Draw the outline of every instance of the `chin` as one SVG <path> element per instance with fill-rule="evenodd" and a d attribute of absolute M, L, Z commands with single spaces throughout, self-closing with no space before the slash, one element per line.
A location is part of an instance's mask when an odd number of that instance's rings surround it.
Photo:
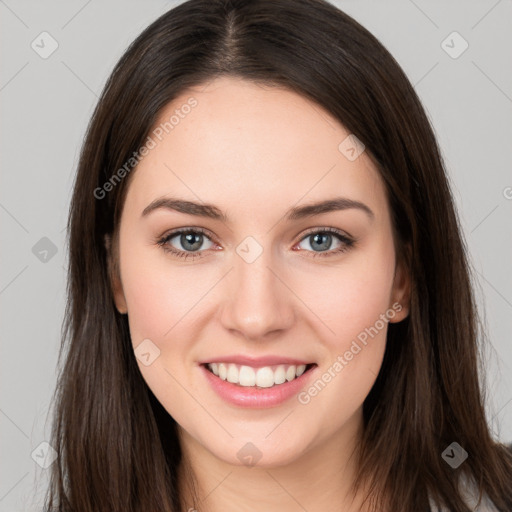
<path fill-rule="evenodd" d="M 305 443 L 304 436 L 299 436 L 299 439 L 290 439 L 283 435 L 265 439 L 265 435 L 260 437 L 252 436 L 235 437 L 234 439 L 228 438 L 225 442 L 211 446 L 205 446 L 215 457 L 231 465 L 250 468 L 254 467 L 265 468 L 272 468 L 285 466 L 293 462 L 303 455 L 307 449 L 307 444 Z M 211 444 L 211 437 L 208 442 Z"/>

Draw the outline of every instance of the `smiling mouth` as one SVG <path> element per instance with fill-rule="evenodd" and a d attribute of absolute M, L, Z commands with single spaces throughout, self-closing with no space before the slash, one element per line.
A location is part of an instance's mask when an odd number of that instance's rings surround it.
<path fill-rule="evenodd" d="M 297 379 L 317 365 L 314 363 L 298 365 L 292 365 L 286 364 L 266 366 L 257 368 L 249 366 L 230 363 L 207 363 L 202 365 L 209 371 L 221 379 L 241 387 L 264 388 L 270 388 L 278 386 Z"/>

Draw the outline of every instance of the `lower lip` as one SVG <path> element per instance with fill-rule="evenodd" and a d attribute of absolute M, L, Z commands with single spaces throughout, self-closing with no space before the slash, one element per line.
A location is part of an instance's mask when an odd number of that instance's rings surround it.
<path fill-rule="evenodd" d="M 223 380 L 207 369 L 204 365 L 200 365 L 201 370 L 216 393 L 227 402 L 242 408 L 268 408 L 277 406 L 299 393 L 302 388 L 306 385 L 317 366 L 314 366 L 300 376 L 291 381 L 268 388 L 246 387 L 240 386 Z"/>

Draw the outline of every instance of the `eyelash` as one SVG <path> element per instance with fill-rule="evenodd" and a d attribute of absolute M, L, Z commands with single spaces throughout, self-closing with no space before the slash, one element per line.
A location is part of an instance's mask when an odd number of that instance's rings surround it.
<path fill-rule="evenodd" d="M 201 228 L 181 228 L 165 235 L 161 238 L 157 240 L 157 245 L 162 247 L 165 253 L 172 253 L 174 256 L 185 259 L 190 258 L 195 259 L 200 256 L 201 251 L 197 251 L 197 253 L 177 250 L 168 245 L 169 241 L 176 236 L 183 233 L 191 234 L 202 234 L 211 239 L 207 231 Z M 315 228 L 309 231 L 301 238 L 300 242 L 309 236 L 320 233 L 321 234 L 328 233 L 333 234 L 344 244 L 339 248 L 334 250 L 314 253 L 312 257 L 329 257 L 348 251 L 353 247 L 357 240 L 349 237 L 339 230 L 330 227 L 321 229 Z M 315 252 L 313 251 L 305 251 L 308 252 Z"/>

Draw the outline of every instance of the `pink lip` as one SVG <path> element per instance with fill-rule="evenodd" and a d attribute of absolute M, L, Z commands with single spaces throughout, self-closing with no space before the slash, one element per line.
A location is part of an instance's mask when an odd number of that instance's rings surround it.
<path fill-rule="evenodd" d="M 221 398 L 230 403 L 239 407 L 246 408 L 265 408 L 276 407 L 297 394 L 303 389 L 310 380 L 312 375 L 317 367 L 316 365 L 302 374 L 301 376 L 291 381 L 269 388 L 244 387 L 223 380 L 208 370 L 204 364 L 198 366 L 213 389 Z M 232 361 L 236 364 L 238 361 Z"/>
<path fill-rule="evenodd" d="M 262 367 L 282 364 L 287 365 L 303 365 L 311 364 L 313 361 L 307 361 L 290 358 L 283 356 L 277 356 L 251 357 L 239 355 L 228 355 L 224 356 L 218 357 L 199 362 L 199 364 L 218 363 L 230 363 L 249 366 L 258 368 Z"/>

